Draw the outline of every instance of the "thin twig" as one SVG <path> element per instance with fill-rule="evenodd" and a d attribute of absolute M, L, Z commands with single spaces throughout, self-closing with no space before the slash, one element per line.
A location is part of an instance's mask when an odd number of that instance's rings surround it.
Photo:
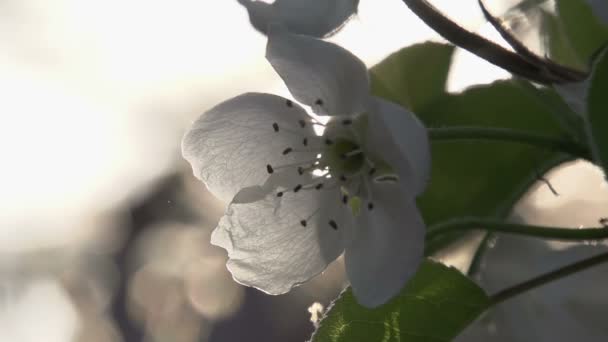
<path fill-rule="evenodd" d="M 500 291 L 491 296 L 490 297 L 491 307 L 533 289 L 562 278 L 608 261 L 608 252 L 606 252 L 595 256 L 566 266 L 542 275 L 519 284 Z"/>
<path fill-rule="evenodd" d="M 467 30 L 451 20 L 443 14 L 426 0 L 403 0 L 404 3 L 423 21 L 443 37 L 458 46 L 484 59 L 489 62 L 515 74 L 536 82 L 544 84 L 556 84 L 573 82 L 575 80 L 570 79 L 566 79 L 561 75 L 557 75 L 553 73 L 543 65 L 539 65 L 534 63 L 520 55 L 505 48 L 479 35 Z"/>
<path fill-rule="evenodd" d="M 502 20 L 492 15 L 485 5 L 484 0 L 478 0 L 479 5 L 486 19 L 499 33 L 508 44 L 512 46 L 515 51 L 532 63 L 547 68 L 552 73 L 565 79 L 569 79 L 574 82 L 581 81 L 587 77 L 586 73 L 559 64 L 547 58 L 544 58 L 537 55 L 526 46 L 513 34 L 509 28 L 504 25 Z"/>

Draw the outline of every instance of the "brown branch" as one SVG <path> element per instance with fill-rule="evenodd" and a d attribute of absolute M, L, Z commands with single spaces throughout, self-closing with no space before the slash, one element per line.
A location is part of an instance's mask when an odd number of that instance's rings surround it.
<path fill-rule="evenodd" d="M 403 0 L 404 3 L 423 21 L 443 37 L 458 46 L 514 74 L 542 84 L 551 84 L 568 83 L 574 81 L 570 78 L 566 78 L 562 75 L 554 73 L 543 64 L 535 63 L 521 55 L 505 48 L 479 35 L 469 31 L 452 21 L 426 0 Z"/>
<path fill-rule="evenodd" d="M 569 80 L 572 82 L 578 82 L 582 81 L 587 77 L 587 73 L 565 66 L 561 65 L 549 59 L 537 55 L 522 43 L 508 27 L 504 25 L 504 21 L 492 15 L 485 5 L 484 0 L 478 0 L 479 5 L 486 19 L 499 33 L 504 40 L 518 53 L 523 57 L 532 63 L 545 68 L 550 72 L 564 79 Z"/>

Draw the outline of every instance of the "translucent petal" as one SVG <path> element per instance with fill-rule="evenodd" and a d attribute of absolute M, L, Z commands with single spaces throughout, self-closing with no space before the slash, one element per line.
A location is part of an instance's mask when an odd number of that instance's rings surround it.
<path fill-rule="evenodd" d="M 348 51 L 337 45 L 307 36 L 297 35 L 289 33 L 281 26 L 273 25 L 269 30 L 269 36 L 266 57 L 283 80 L 291 93 L 297 100 L 312 107 L 313 111 L 320 115 L 353 115 L 364 111 L 369 99 L 369 80 L 366 66 L 355 56 Z"/>
<path fill-rule="evenodd" d="M 431 160 L 430 147 L 427 130 L 415 114 L 394 103 L 375 97 L 373 101 L 368 117 L 367 141 L 366 146 L 372 154 L 377 154 L 398 171 L 402 183 L 408 191 L 418 195 L 424 192 L 430 176 Z"/>
<path fill-rule="evenodd" d="M 341 200 L 341 192 L 336 188 L 327 190 L 305 189 L 297 191 L 280 187 L 273 189 L 258 201 L 246 203 L 231 203 L 212 236 L 211 243 L 227 250 L 229 258 L 227 265 L 235 280 L 244 285 L 255 287 L 269 294 L 281 294 L 310 279 L 321 272 L 343 252 L 345 241 L 350 237 L 352 226 L 352 217 Z M 281 197 L 275 195 L 279 191 L 286 191 Z"/>
<path fill-rule="evenodd" d="M 238 1 L 247 8 L 252 25 L 261 32 L 266 33 L 268 28 L 269 24 L 274 23 L 284 25 L 290 32 L 318 37 L 323 37 L 332 34 L 341 28 L 349 18 L 356 13 L 359 0 L 276 0 L 272 5 L 262 1 L 242 0 Z"/>
<path fill-rule="evenodd" d="M 416 271 L 423 257 L 424 246 L 425 226 L 422 218 L 412 198 L 400 191 L 399 187 L 389 184 L 372 184 L 372 191 L 374 207 L 371 211 L 364 207 L 357 218 L 353 236 L 353 242 L 346 247 L 345 256 L 346 270 L 354 293 L 359 303 L 367 307 L 376 307 L 385 303 L 397 294 Z"/>
<path fill-rule="evenodd" d="M 247 93 L 223 102 L 202 115 L 185 135 L 182 142 L 182 151 L 184 158 L 190 162 L 195 175 L 204 182 L 213 194 L 226 202 L 230 202 L 235 194 L 243 188 L 263 184 L 269 175 L 267 164 L 273 167 L 314 159 L 317 152 L 293 152 L 283 155 L 286 148 L 303 149 L 302 143 L 303 137 L 316 138 L 310 123 L 301 128 L 300 120 L 308 121 L 309 117 L 301 107 L 281 97 L 269 94 Z M 298 176 L 294 168 L 293 175 Z"/>

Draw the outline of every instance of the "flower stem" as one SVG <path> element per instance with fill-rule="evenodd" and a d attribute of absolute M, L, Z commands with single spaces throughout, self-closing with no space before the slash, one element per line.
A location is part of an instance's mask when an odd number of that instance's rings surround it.
<path fill-rule="evenodd" d="M 595 256 L 563 267 L 545 274 L 539 276 L 509 288 L 500 291 L 491 296 L 490 297 L 490 306 L 496 305 L 525 292 L 559 279 L 584 270 L 608 261 L 608 252 L 606 252 Z"/>
<path fill-rule="evenodd" d="M 430 241 L 442 235 L 454 232 L 479 229 L 488 231 L 550 239 L 576 241 L 595 240 L 608 239 L 608 228 L 586 228 L 582 229 L 560 228 L 528 225 L 483 218 L 462 218 L 448 221 L 431 226 L 427 232 L 426 241 Z"/>
<path fill-rule="evenodd" d="M 502 128 L 474 127 L 448 127 L 444 128 L 429 128 L 428 130 L 430 139 L 434 141 L 473 140 L 507 141 L 516 143 L 525 144 L 542 148 L 559 151 L 582 158 L 590 159 L 591 155 L 588 147 L 568 139 L 561 139 L 517 130 Z"/>

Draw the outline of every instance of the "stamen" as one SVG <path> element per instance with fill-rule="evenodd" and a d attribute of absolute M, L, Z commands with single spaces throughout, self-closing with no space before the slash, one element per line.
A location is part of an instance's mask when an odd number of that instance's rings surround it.
<path fill-rule="evenodd" d="M 278 197 L 282 197 L 284 193 L 281 191 L 282 192 L 277 192 L 276 195 Z"/>
<path fill-rule="evenodd" d="M 302 185 L 300 184 L 299 184 L 292 190 L 296 193 L 302 189 Z"/>
<path fill-rule="evenodd" d="M 316 185 L 315 188 L 316 190 L 320 190 L 322 189 L 324 185 L 323 183 L 320 183 Z"/>
<path fill-rule="evenodd" d="M 309 160 L 311 159 L 303 161 L 302 161 L 289 164 L 279 165 L 280 166 L 275 165 L 273 168 L 274 171 L 289 168 L 301 166 L 307 166 L 311 167 L 316 165 L 320 162 L 316 159 Z"/>
<path fill-rule="evenodd" d="M 268 174 L 272 174 L 274 171 L 274 170 L 270 164 L 266 164 L 268 165 L 266 166 Z"/>
<path fill-rule="evenodd" d="M 308 145 L 308 138 L 304 138 L 302 142 L 303 145 L 306 146 Z"/>
<path fill-rule="evenodd" d="M 398 176 L 388 174 L 390 175 L 383 175 L 375 179 L 376 182 L 393 182 L 395 183 L 399 181 L 399 180 Z"/>
<path fill-rule="evenodd" d="M 289 147 L 285 149 L 282 153 L 284 155 L 286 155 L 293 151 L 293 149 Z"/>
<path fill-rule="evenodd" d="M 279 132 L 279 127 L 277 123 L 276 122 L 272 124 L 272 126 L 275 132 Z"/>
<path fill-rule="evenodd" d="M 304 173 L 304 168 L 302 167 L 298 167 L 297 170 L 299 175 L 303 175 Z"/>
<path fill-rule="evenodd" d="M 322 99 L 317 99 L 315 102 L 316 105 L 322 106 L 324 102 L 323 101 Z"/>
<path fill-rule="evenodd" d="M 348 197 L 347 195 L 343 195 L 342 200 L 343 204 L 347 204 L 348 202 Z"/>
<path fill-rule="evenodd" d="M 306 127 L 306 123 L 305 120 L 299 120 L 298 122 L 301 128 L 305 128 Z"/>
<path fill-rule="evenodd" d="M 332 145 L 333 143 L 333 141 L 331 139 L 327 138 L 325 140 L 325 144 L 328 145 Z"/>
<path fill-rule="evenodd" d="M 352 124 L 352 120 L 350 119 L 346 119 L 342 121 L 342 123 L 344 126 L 348 126 L 348 125 Z"/>
<path fill-rule="evenodd" d="M 369 202 L 367 207 L 370 211 L 374 209 L 374 205 L 373 202 Z"/>
<path fill-rule="evenodd" d="M 339 179 L 343 182 L 346 182 L 347 181 L 347 177 L 344 175 L 340 175 Z"/>
<path fill-rule="evenodd" d="M 291 100 L 287 99 L 286 102 L 287 107 L 293 107 L 293 102 Z"/>
<path fill-rule="evenodd" d="M 341 157 L 342 159 L 346 159 L 359 154 L 363 153 L 364 152 L 360 149 L 356 149 L 349 152 L 342 154 Z"/>
<path fill-rule="evenodd" d="M 339 229 L 338 228 L 338 225 L 337 224 L 334 220 L 330 220 L 329 223 L 330 226 L 335 230 Z"/>
<path fill-rule="evenodd" d="M 373 166 L 369 171 L 369 176 L 373 176 L 376 172 L 377 171 L 375 167 L 374 169 Z"/>
<path fill-rule="evenodd" d="M 300 223 L 303 227 L 306 227 L 307 225 L 307 221 L 305 220 L 301 220 Z"/>

